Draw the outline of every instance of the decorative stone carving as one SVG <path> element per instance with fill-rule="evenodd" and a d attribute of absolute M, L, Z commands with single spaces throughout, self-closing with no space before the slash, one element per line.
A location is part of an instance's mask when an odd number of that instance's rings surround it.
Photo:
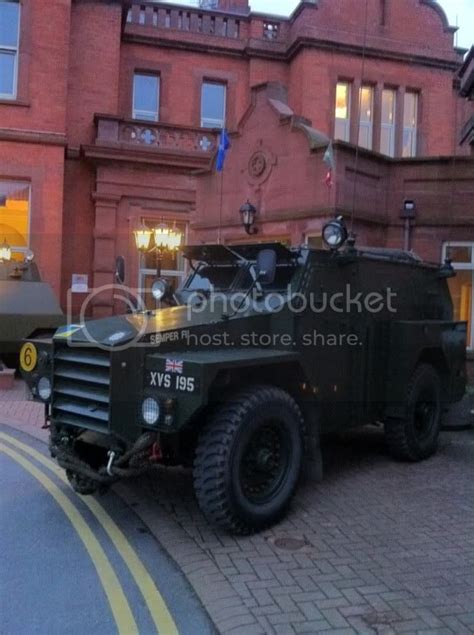
<path fill-rule="evenodd" d="M 217 144 L 216 134 L 209 131 L 205 133 L 195 129 L 172 128 L 168 126 L 164 127 L 159 124 L 152 124 L 144 125 L 127 123 L 120 123 L 119 138 L 120 142 L 153 147 L 162 150 L 176 150 L 186 152 L 197 152 L 210 155 L 216 150 Z"/>
<path fill-rule="evenodd" d="M 270 177 L 273 167 L 277 162 L 277 158 L 268 148 L 263 146 L 263 142 L 261 139 L 258 146 L 251 155 L 247 167 L 248 183 L 257 189 Z"/>

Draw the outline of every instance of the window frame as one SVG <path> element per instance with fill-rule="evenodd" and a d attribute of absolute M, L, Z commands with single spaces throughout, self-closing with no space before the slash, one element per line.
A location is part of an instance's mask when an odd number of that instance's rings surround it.
<path fill-rule="evenodd" d="M 406 90 L 403 99 L 403 118 L 402 141 L 402 158 L 416 158 L 418 150 L 418 140 L 419 120 L 420 98 L 419 92 L 414 90 Z M 415 126 L 406 126 L 405 121 L 407 102 L 407 96 L 412 94 L 415 98 Z M 404 154 L 405 144 L 405 135 L 408 131 L 411 137 L 410 148 L 410 154 Z"/>
<path fill-rule="evenodd" d="M 386 156 L 394 158 L 396 153 L 397 122 L 397 90 L 390 87 L 384 87 L 382 90 L 382 103 L 380 111 L 380 128 L 381 132 L 380 139 L 380 152 Z M 385 92 L 390 92 L 393 96 L 392 124 L 384 123 L 383 118 L 383 98 Z M 384 130 L 389 130 L 390 137 L 389 148 L 389 153 L 384 152 L 382 145 L 382 134 Z"/>
<path fill-rule="evenodd" d="M 471 304 L 471 326 L 470 331 L 467 335 L 468 344 L 467 349 L 469 351 L 474 351 L 474 241 L 449 241 L 442 244 L 442 263 L 446 260 L 448 249 L 454 247 L 467 247 L 471 248 L 471 262 L 460 263 L 452 262 L 453 268 L 457 271 L 470 271 L 472 279 Z"/>
<path fill-rule="evenodd" d="M 16 46 L 8 46 L 0 43 L 0 54 L 4 53 L 8 55 L 13 55 L 14 59 L 13 82 L 13 89 L 12 93 L 4 93 L 0 92 L 0 100 L 8 100 L 15 101 L 18 96 L 19 63 L 20 47 L 21 24 L 22 14 L 22 6 L 20 0 L 16 0 L 9 3 L 18 5 L 18 26 L 17 31 Z M 7 4 L 7 2 L 0 2 L 0 4 Z"/>
<path fill-rule="evenodd" d="M 359 89 L 359 107 L 358 135 L 357 144 L 362 148 L 370 151 L 374 151 L 374 123 L 375 93 L 375 89 L 373 85 L 369 84 L 362 84 Z M 362 94 L 363 90 L 369 90 L 371 97 L 371 117 L 370 121 L 362 121 Z M 364 128 L 369 131 L 369 142 L 368 146 L 361 144 L 361 132 Z"/>
<path fill-rule="evenodd" d="M 334 103 L 334 136 L 335 140 L 340 140 L 347 143 L 350 143 L 351 129 L 351 119 L 352 97 L 352 82 L 343 80 L 338 80 L 336 84 L 336 89 Z M 347 118 L 342 118 L 338 117 L 336 112 L 337 108 L 337 89 L 339 85 L 343 85 L 347 87 Z M 342 139 L 336 135 L 338 122 L 344 125 L 344 138 Z"/>
<path fill-rule="evenodd" d="M 28 187 L 28 210 L 27 219 L 26 242 L 26 246 L 9 245 L 11 249 L 12 253 L 18 253 L 25 254 L 30 250 L 31 246 L 31 219 L 32 185 L 31 181 L 11 178 L 0 178 L 0 183 L 20 184 L 24 184 L 25 187 Z M 0 235 L 0 245 L 3 241 Z"/>
<path fill-rule="evenodd" d="M 161 89 L 161 74 L 153 71 L 144 71 L 136 69 L 133 71 L 132 82 L 132 119 L 138 121 L 145 121 L 149 123 L 157 123 L 160 121 Z M 137 76 L 148 77 L 154 77 L 157 81 L 157 111 L 155 112 L 136 109 L 135 104 L 136 89 L 135 80 Z M 153 115 L 153 118 L 147 118 L 139 115 L 144 115 L 148 114 Z"/>
<path fill-rule="evenodd" d="M 200 119 L 200 127 L 208 129 L 222 129 L 226 127 L 227 111 L 227 102 L 228 84 L 224 81 L 215 79 L 203 78 L 201 85 L 201 96 Z M 223 119 L 219 120 L 203 116 L 203 94 L 205 85 L 215 85 L 222 86 L 224 90 Z"/>

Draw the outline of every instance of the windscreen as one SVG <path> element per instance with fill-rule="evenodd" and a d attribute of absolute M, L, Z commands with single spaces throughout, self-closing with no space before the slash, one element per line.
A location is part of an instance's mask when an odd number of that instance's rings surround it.
<path fill-rule="evenodd" d="M 184 288 L 187 291 L 227 292 L 248 290 L 254 282 L 251 267 L 247 266 L 219 266 L 201 265 L 198 269 L 188 280 Z M 285 264 L 277 266 L 276 274 L 274 282 L 269 285 L 262 285 L 264 290 L 275 291 L 286 291 L 288 287 L 291 283 L 297 268 L 294 266 Z"/>

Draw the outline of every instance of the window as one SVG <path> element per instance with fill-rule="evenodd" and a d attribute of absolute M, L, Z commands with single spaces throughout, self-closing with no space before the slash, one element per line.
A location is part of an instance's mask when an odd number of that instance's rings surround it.
<path fill-rule="evenodd" d="M 202 86 L 201 105 L 201 126 L 207 128 L 224 128 L 226 116 L 226 85 L 221 83 L 211 82 L 204 82 Z"/>
<path fill-rule="evenodd" d="M 160 84 L 160 80 L 159 76 L 145 73 L 135 73 L 134 77 L 133 94 L 133 118 L 143 120 L 157 122 L 159 118 Z"/>
<path fill-rule="evenodd" d="M 140 262 L 139 283 L 146 309 L 153 310 L 157 308 L 157 303 L 151 293 L 151 287 L 156 278 L 156 257 L 154 253 L 150 253 L 140 256 Z M 162 260 L 162 276 L 170 282 L 175 290 L 180 285 L 185 275 L 185 260 L 180 251 L 169 253 L 165 253 Z M 170 227 L 174 227 L 183 234 L 183 244 L 185 244 L 186 229 L 186 225 L 182 223 L 174 223 L 171 221 L 165 221 Z M 151 229 L 158 226 L 162 221 L 156 220 L 144 219 L 144 224 Z"/>
<path fill-rule="evenodd" d="M 13 257 L 26 251 L 29 245 L 29 220 L 30 198 L 30 187 L 28 183 L 12 181 L 0 180 L 0 244 L 6 243 L 11 247 Z"/>
<path fill-rule="evenodd" d="M 417 152 L 417 138 L 418 116 L 418 95 L 414 92 L 406 92 L 404 100 L 404 118 L 403 141 L 403 157 L 415 157 Z"/>
<path fill-rule="evenodd" d="M 351 87 L 349 83 L 338 82 L 336 89 L 335 120 L 335 138 L 346 142 L 350 142 L 350 124 L 351 92 Z"/>
<path fill-rule="evenodd" d="M 380 152 L 386 155 L 393 157 L 395 156 L 395 128 L 396 106 L 396 91 L 388 89 L 382 91 L 382 110 L 381 135 Z"/>
<path fill-rule="evenodd" d="M 360 88 L 360 107 L 359 130 L 359 145 L 364 148 L 371 150 L 373 145 L 373 112 L 374 92 L 372 87 L 365 86 Z"/>
<path fill-rule="evenodd" d="M 474 349 L 474 318 L 473 314 L 474 300 L 473 290 L 474 286 L 474 242 L 461 242 L 459 243 L 449 243 L 444 245 L 443 252 L 443 259 L 448 258 L 452 259 L 452 263 L 457 272 L 457 276 L 449 280 L 449 284 L 454 306 L 454 319 L 458 321 L 465 321 L 468 323 L 467 336 L 467 344 L 469 349 Z"/>
<path fill-rule="evenodd" d="M 0 0 L 0 99 L 15 99 L 17 95 L 17 86 L 19 43 L 20 11 L 20 4 L 15 0 Z"/>

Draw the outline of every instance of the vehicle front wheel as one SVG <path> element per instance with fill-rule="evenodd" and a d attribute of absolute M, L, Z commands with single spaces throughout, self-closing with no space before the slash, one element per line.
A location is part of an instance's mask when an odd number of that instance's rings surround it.
<path fill-rule="evenodd" d="M 282 390 L 269 386 L 257 386 L 238 393 L 216 412 L 201 433 L 198 443 L 194 464 L 194 486 L 199 506 L 209 521 L 232 533 L 247 534 L 258 531 L 274 523 L 283 516 L 295 491 L 302 465 L 304 428 L 303 419 L 300 409 L 291 396 Z"/>
<path fill-rule="evenodd" d="M 441 425 L 442 406 L 441 401 L 441 384 L 439 375 L 432 365 L 422 364 L 415 370 L 407 389 L 406 404 L 406 417 L 402 419 L 389 419 L 385 424 L 385 436 L 389 450 L 394 457 L 409 461 L 420 461 L 428 458 L 436 452 Z"/>

